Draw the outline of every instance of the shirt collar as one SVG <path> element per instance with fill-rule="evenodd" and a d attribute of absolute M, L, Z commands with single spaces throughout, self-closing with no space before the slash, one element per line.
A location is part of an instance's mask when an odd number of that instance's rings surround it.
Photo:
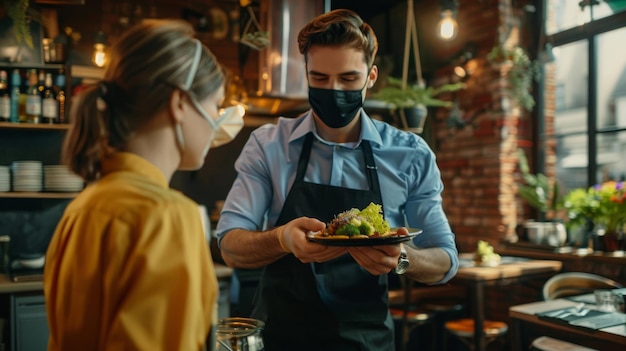
<path fill-rule="evenodd" d="M 382 139 L 372 120 L 371 119 L 364 110 L 361 110 L 361 135 L 359 140 L 359 144 L 363 140 L 367 140 L 378 145 L 382 145 Z M 318 138 L 321 138 L 317 134 L 312 110 L 310 110 L 301 117 L 303 120 L 294 130 L 289 139 L 289 143 L 302 137 L 311 132 Z"/>
<path fill-rule="evenodd" d="M 141 157 L 135 154 L 126 152 L 116 152 L 103 158 L 101 165 L 101 170 L 102 176 L 116 172 L 129 172 L 138 174 L 154 181 L 165 188 L 169 188 L 167 180 L 163 173 L 153 164 Z"/>

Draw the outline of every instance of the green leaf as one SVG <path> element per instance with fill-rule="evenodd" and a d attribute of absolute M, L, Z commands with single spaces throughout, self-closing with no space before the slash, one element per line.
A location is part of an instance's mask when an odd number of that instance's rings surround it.
<path fill-rule="evenodd" d="M 402 80 L 391 76 L 388 78 L 387 85 L 382 88 L 377 92 L 373 94 L 373 97 L 386 102 L 394 108 L 405 108 L 420 105 L 435 107 L 452 107 L 452 102 L 436 98 L 439 94 L 458 91 L 463 89 L 467 86 L 463 83 L 445 84 L 438 87 L 424 87 L 417 84 L 411 84 L 407 85 L 406 89 L 402 89 Z"/>

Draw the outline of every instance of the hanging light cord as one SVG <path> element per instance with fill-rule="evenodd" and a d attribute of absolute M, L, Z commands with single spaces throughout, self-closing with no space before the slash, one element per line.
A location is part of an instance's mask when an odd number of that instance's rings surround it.
<path fill-rule="evenodd" d="M 422 74 L 418 43 L 417 29 L 415 19 L 413 3 L 413 0 L 407 0 L 407 7 L 408 5 L 405 33 L 404 54 L 402 78 L 402 89 L 406 91 L 408 78 L 409 52 L 412 40 L 413 48 L 413 53 L 415 60 L 415 66 L 417 77 L 417 81 L 420 86 L 424 85 Z"/>

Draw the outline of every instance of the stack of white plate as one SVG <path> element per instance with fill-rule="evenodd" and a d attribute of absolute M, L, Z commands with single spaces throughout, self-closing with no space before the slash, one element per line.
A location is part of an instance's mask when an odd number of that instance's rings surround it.
<path fill-rule="evenodd" d="M 0 192 L 6 192 L 10 191 L 10 168 L 7 166 L 0 166 Z"/>
<path fill-rule="evenodd" d="M 40 192 L 42 189 L 42 163 L 39 161 L 14 161 L 11 166 L 13 175 L 13 191 L 32 192 Z"/>
<path fill-rule="evenodd" d="M 44 187 L 46 191 L 63 192 L 78 192 L 83 189 L 84 185 L 83 179 L 74 174 L 64 165 L 48 165 L 43 167 L 44 169 Z"/>

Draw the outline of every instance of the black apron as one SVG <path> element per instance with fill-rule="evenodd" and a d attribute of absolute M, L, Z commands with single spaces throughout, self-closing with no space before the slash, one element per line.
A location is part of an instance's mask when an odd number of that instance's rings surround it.
<path fill-rule="evenodd" d="M 388 311 L 388 296 L 387 275 L 374 276 L 359 266 L 349 254 L 324 263 L 304 264 L 290 254 L 265 267 L 257 293 L 255 306 L 252 316 L 266 322 L 263 335 L 266 351 L 320 350 L 333 351 L 394 351 L 392 321 Z M 361 143 L 369 185 L 369 190 L 358 190 L 305 182 L 304 178 L 314 137 L 311 132 L 306 137 L 300 157 L 295 180 L 275 225 L 279 226 L 299 217 L 306 216 L 329 222 L 337 214 L 351 208 L 364 208 L 371 202 L 383 205 L 378 178 L 370 143 L 364 139 Z"/>

